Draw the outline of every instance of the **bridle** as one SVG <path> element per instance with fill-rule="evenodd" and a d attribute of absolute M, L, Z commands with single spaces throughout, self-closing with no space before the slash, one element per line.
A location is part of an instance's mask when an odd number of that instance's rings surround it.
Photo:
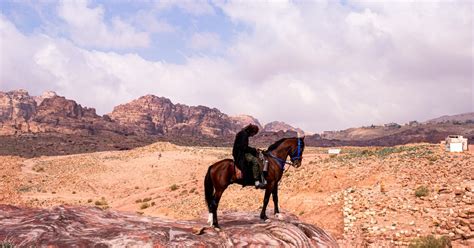
<path fill-rule="evenodd" d="M 302 157 L 302 146 L 301 139 L 299 138 L 297 138 L 297 146 L 295 150 L 290 154 L 290 149 L 292 148 L 289 148 L 287 153 L 290 157 L 290 161 L 284 160 L 275 156 L 272 152 L 266 152 L 266 154 L 274 159 L 278 162 L 280 169 L 284 170 L 284 165 L 287 164 L 294 166 L 295 166 L 296 162 L 297 162 L 301 163 Z"/>

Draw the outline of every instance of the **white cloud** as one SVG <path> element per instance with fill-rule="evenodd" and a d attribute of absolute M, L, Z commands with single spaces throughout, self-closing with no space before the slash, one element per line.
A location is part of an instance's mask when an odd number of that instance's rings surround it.
<path fill-rule="evenodd" d="M 85 47 L 115 49 L 146 47 L 150 45 L 150 39 L 148 33 L 136 30 L 133 26 L 118 17 L 113 18 L 110 23 L 106 23 L 104 19 L 104 8 L 100 6 L 93 8 L 88 7 L 88 1 L 84 0 L 71 0 L 69 1 L 63 1 L 58 8 L 58 15 L 66 22 L 67 26 L 66 30 L 69 34 L 71 39 L 77 44 Z"/>
<path fill-rule="evenodd" d="M 207 52 L 214 47 L 221 49 L 221 56 L 206 56 L 206 52 L 188 56 L 183 64 L 149 61 L 135 54 L 93 51 L 82 48 L 81 39 L 93 46 L 94 39 L 86 36 L 75 38 L 73 43 L 63 39 L 54 39 L 41 34 L 27 36 L 18 31 L 5 17 L 0 18 L 2 53 L 0 83 L 0 89 L 26 88 L 36 95 L 41 90 L 55 90 L 88 106 L 97 107 L 100 113 L 110 112 L 114 106 L 146 94 L 154 94 L 171 98 L 175 102 L 194 105 L 200 104 L 218 108 L 229 114 L 247 113 L 259 118 L 263 123 L 275 120 L 281 120 L 309 131 L 333 130 L 348 127 L 393 122 L 404 122 L 415 119 L 423 120 L 445 114 L 474 111 L 473 86 L 473 40 L 472 9 L 468 3 L 393 3 L 389 4 L 350 2 L 346 6 L 330 2 L 252 2 L 230 1 L 217 4 L 233 22 L 246 27 L 232 39 L 232 43 L 224 43 L 218 35 L 199 30 L 189 41 L 190 48 Z M 98 38 L 107 43 L 106 37 L 117 35 L 118 40 L 132 39 L 115 32 L 122 29 L 135 30 L 127 24 L 104 24 L 102 7 L 88 8 L 83 3 L 84 15 L 70 17 L 71 31 L 95 28 Z"/>

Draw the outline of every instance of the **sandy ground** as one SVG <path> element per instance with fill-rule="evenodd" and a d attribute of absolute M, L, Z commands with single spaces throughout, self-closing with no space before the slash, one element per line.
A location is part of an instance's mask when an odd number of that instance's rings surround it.
<path fill-rule="evenodd" d="M 283 212 L 290 212 L 299 216 L 302 220 L 322 227 L 338 239 L 343 247 L 364 246 L 405 246 L 414 238 L 431 234 L 451 236 L 456 247 L 470 247 L 474 238 L 469 236 L 473 231 L 460 224 L 451 212 L 471 211 L 473 207 L 472 189 L 474 185 L 474 150 L 472 146 L 469 152 L 457 154 L 446 153 L 439 145 L 418 144 L 391 148 L 366 148 L 344 147 L 339 156 L 329 156 L 326 148 L 305 148 L 303 165 L 297 169 L 290 167 L 285 173 L 280 186 L 280 207 Z M 230 158 L 230 148 L 181 147 L 166 143 L 156 143 L 148 146 L 128 151 L 103 152 L 63 156 L 41 157 L 30 159 L 8 156 L 0 157 L 0 203 L 24 206 L 47 207 L 63 204 L 86 205 L 139 213 L 145 215 L 181 219 L 202 218 L 207 212 L 203 195 L 203 179 L 209 165 L 221 159 Z M 257 211 L 262 207 L 263 191 L 232 184 L 221 198 L 220 211 Z M 429 193 L 426 197 L 416 197 L 414 191 L 420 186 L 427 186 Z M 267 214 L 273 214 L 273 204 L 271 200 Z M 441 223 L 433 224 L 435 218 Z M 464 235 L 455 230 L 464 230 Z M 444 220 L 447 227 L 443 227 Z"/>

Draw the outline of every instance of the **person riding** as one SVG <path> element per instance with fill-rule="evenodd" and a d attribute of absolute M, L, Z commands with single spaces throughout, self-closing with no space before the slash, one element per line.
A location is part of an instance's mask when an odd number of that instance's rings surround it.
<path fill-rule="evenodd" d="M 253 176 L 255 180 L 255 188 L 262 189 L 266 187 L 265 183 L 260 182 L 260 166 L 258 162 L 257 155 L 257 149 L 249 146 L 249 138 L 257 134 L 259 130 L 258 126 L 253 124 L 249 124 L 236 134 L 236 136 L 233 147 L 232 153 L 234 160 L 241 168 L 245 168 L 246 164 L 252 165 Z"/>

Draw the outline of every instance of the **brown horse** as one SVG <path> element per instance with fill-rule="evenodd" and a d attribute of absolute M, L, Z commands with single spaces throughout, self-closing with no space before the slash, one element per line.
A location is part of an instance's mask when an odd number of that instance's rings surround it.
<path fill-rule="evenodd" d="M 265 191 L 263 206 L 260 216 L 261 220 L 267 220 L 266 209 L 271 194 L 272 195 L 275 209 L 274 214 L 279 213 L 278 202 L 278 184 L 282 177 L 284 170 L 285 163 L 291 164 L 296 168 L 301 167 L 302 155 L 304 148 L 304 137 L 302 138 L 285 138 L 278 141 L 271 145 L 264 154 L 268 162 L 268 172 L 266 176 L 267 184 Z M 236 179 L 236 167 L 232 159 L 225 159 L 215 163 L 209 167 L 204 181 L 205 191 L 205 198 L 209 212 L 209 219 L 208 221 L 211 226 L 218 227 L 217 210 L 221 196 L 225 190 L 230 184 L 235 183 L 245 186 L 253 185 L 253 181 L 246 181 L 243 179 Z M 288 156 L 290 156 L 290 162 L 285 161 Z"/>

